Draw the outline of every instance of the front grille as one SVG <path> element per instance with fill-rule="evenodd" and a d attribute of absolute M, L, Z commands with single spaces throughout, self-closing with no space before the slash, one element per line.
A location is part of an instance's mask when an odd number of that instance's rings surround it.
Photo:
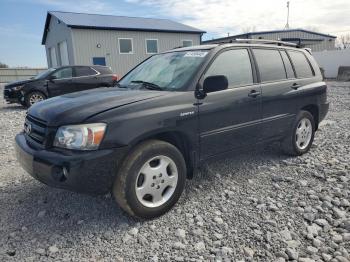
<path fill-rule="evenodd" d="M 46 122 L 33 116 L 27 115 L 25 122 L 24 131 L 27 137 L 32 140 L 41 145 L 44 145 L 46 140 L 47 134 L 47 126 Z"/>

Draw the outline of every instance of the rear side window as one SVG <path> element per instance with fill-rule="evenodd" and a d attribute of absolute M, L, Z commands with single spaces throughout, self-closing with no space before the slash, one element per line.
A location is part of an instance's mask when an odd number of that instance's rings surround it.
<path fill-rule="evenodd" d="M 92 68 L 88 67 L 75 67 L 75 75 L 76 77 L 87 76 L 96 75 L 97 73 Z"/>
<path fill-rule="evenodd" d="M 230 87 L 246 85 L 253 83 L 253 77 L 251 64 L 249 55 L 247 49 L 235 49 L 233 50 L 229 50 L 222 53 L 218 55 L 218 56 L 210 66 L 208 70 L 205 75 L 205 77 L 217 75 L 224 75 L 227 77 Z"/>
<path fill-rule="evenodd" d="M 262 82 L 274 81 L 286 79 L 286 74 L 281 56 L 278 50 L 266 49 L 254 49 L 253 51 L 256 59 L 259 70 L 261 81 Z"/>
<path fill-rule="evenodd" d="M 295 69 L 297 77 L 300 78 L 306 78 L 314 76 L 314 72 L 311 67 L 306 57 L 302 52 L 294 51 L 288 51 L 288 53 L 291 59 Z"/>
<path fill-rule="evenodd" d="M 287 78 L 295 78 L 294 70 L 293 69 L 289 58 L 286 52 L 284 51 L 282 51 L 280 52 L 282 57 L 285 68 L 287 74 Z"/>

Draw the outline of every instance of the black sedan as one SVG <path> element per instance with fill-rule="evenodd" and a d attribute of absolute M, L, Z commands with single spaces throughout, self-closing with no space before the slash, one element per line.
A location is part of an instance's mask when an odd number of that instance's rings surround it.
<path fill-rule="evenodd" d="M 31 79 L 13 82 L 5 85 L 4 92 L 4 99 L 9 103 L 19 103 L 24 106 L 29 107 L 35 103 L 51 97 L 62 95 L 68 93 L 81 91 L 101 87 L 110 87 L 115 85 L 118 79 L 118 77 L 113 73 L 109 67 L 103 66 L 66 66 L 58 68 L 51 68 L 43 72 Z"/>

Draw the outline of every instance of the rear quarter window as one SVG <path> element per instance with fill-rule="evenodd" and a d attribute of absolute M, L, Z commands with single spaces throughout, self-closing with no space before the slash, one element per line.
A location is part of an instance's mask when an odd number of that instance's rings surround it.
<path fill-rule="evenodd" d="M 89 67 L 81 66 L 82 67 L 78 66 L 80 67 L 75 67 L 75 76 L 78 77 L 89 76 L 96 75 L 97 73 L 96 71 Z"/>
<path fill-rule="evenodd" d="M 296 51 L 288 51 L 288 53 L 294 66 L 297 78 L 307 78 L 312 77 L 315 75 L 314 71 L 311 66 L 310 63 L 306 57 L 302 52 Z"/>
<path fill-rule="evenodd" d="M 113 74 L 113 73 L 109 67 L 96 67 L 95 70 L 96 70 L 102 74 Z"/>

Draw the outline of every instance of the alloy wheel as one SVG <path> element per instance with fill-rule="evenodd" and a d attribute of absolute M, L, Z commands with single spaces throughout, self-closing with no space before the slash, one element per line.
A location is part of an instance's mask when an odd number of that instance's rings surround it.
<path fill-rule="evenodd" d="M 147 207 L 152 208 L 158 207 L 162 205 L 168 201 L 173 195 L 177 185 L 178 179 L 178 171 L 175 162 L 167 156 L 160 155 L 152 158 L 145 163 L 142 167 L 137 177 L 136 182 L 135 188 L 138 201 L 143 205 Z"/>
<path fill-rule="evenodd" d="M 302 118 L 299 122 L 297 126 L 296 132 L 295 136 L 296 135 L 295 139 L 297 147 L 301 150 L 303 150 L 309 146 L 312 136 L 312 126 L 311 121 L 307 118 Z"/>

